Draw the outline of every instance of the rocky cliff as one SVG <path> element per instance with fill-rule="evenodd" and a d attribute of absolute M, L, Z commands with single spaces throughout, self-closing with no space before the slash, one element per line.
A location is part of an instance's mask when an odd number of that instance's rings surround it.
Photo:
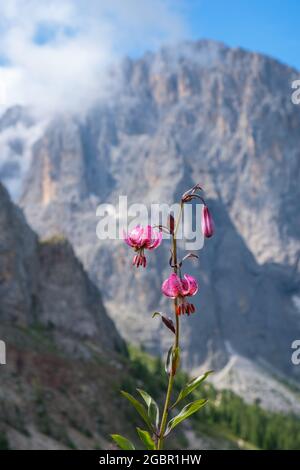
<path fill-rule="evenodd" d="M 0 319 L 2 325 L 6 324 L 24 328 L 39 325 L 51 330 L 55 339 L 63 345 L 73 355 L 84 351 L 84 344 L 90 341 L 101 351 L 109 351 L 122 350 L 122 341 L 113 323 L 106 314 L 99 291 L 89 279 L 80 262 L 76 259 L 72 247 L 65 239 L 57 237 L 39 242 L 35 234 L 26 223 L 23 215 L 20 210 L 12 204 L 5 189 L 0 186 L 0 296 Z"/>
<path fill-rule="evenodd" d="M 0 366 L 1 387 L 0 396 L 0 449 L 7 447 L 17 449 L 70 448 L 74 447 L 87 448 L 107 445 L 108 433 L 113 431 L 112 427 L 123 428 L 125 421 L 123 412 L 113 418 L 113 411 L 118 393 L 116 384 L 123 379 L 119 369 L 125 369 L 124 343 L 104 309 L 99 291 L 89 279 L 81 264 L 76 258 L 70 244 L 64 239 L 54 238 L 40 242 L 27 224 L 21 210 L 11 202 L 7 192 L 0 183 L 0 339 L 6 343 L 6 364 Z"/>
<path fill-rule="evenodd" d="M 168 304 L 161 299 L 160 287 L 168 257 L 168 249 L 163 247 L 152 255 L 147 272 L 137 272 L 129 268 L 129 252 L 121 242 L 96 240 L 95 230 L 98 220 L 95 214 L 97 205 L 103 202 L 118 203 L 118 195 L 128 195 L 128 202 L 158 202 L 173 203 L 186 188 L 199 181 L 206 189 L 217 226 L 216 235 L 201 253 L 199 265 L 193 265 L 190 272 L 200 278 L 200 292 L 196 299 L 197 315 L 183 320 L 186 366 L 195 367 L 206 361 L 218 368 L 226 364 L 232 352 L 269 365 L 277 370 L 298 378 L 300 369 L 291 364 L 291 343 L 300 333 L 299 298 L 299 236 L 300 108 L 291 103 L 291 81 L 298 76 L 296 71 L 270 58 L 210 41 L 200 41 L 163 49 L 154 54 L 150 53 L 138 60 L 125 60 L 122 66 L 120 90 L 113 100 L 96 106 L 85 116 L 58 116 L 50 120 L 32 146 L 29 168 L 23 181 L 20 202 L 33 227 L 45 237 L 61 232 L 70 238 L 79 257 L 97 285 L 101 287 L 106 307 L 122 333 L 127 339 L 143 343 L 151 352 L 166 348 L 166 337 L 155 320 L 150 319 L 153 309 L 169 309 Z M 6 130 L 5 146 L 10 145 Z M 8 117 L 4 115 L 1 120 L 7 124 Z M 9 184 L 8 175 L 3 173 Z"/>

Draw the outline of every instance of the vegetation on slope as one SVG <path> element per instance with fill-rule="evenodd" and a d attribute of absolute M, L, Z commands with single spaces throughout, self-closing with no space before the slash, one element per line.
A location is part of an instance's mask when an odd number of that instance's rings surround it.
<path fill-rule="evenodd" d="M 200 412 L 193 417 L 193 428 L 197 433 L 217 438 L 223 438 L 236 443 L 238 447 L 264 449 L 300 449 L 300 417 L 272 412 L 262 409 L 259 403 L 248 404 L 241 398 L 229 390 L 217 391 L 211 384 L 205 383 L 200 389 L 195 391 L 193 399 L 203 397 L 208 398 L 209 402 Z M 147 391 L 155 397 L 158 401 L 165 390 L 166 382 L 162 377 L 161 371 L 164 367 L 159 358 L 154 358 L 130 345 L 129 351 L 131 366 L 131 374 L 124 380 L 123 387 L 133 393 L 136 379 L 140 380 Z M 178 377 L 175 391 L 179 391 L 188 379 L 187 374 L 180 372 Z"/>
<path fill-rule="evenodd" d="M 15 448 L 36 448 L 44 436 L 46 446 L 53 448 L 106 448 L 114 446 L 109 441 L 109 434 L 115 430 L 135 440 L 132 424 L 139 427 L 141 423 L 129 404 L 120 396 L 120 389 L 125 390 L 135 395 L 137 385 L 146 390 L 162 405 L 167 381 L 166 375 L 162 373 L 164 366 L 159 358 L 155 358 L 132 346 L 128 346 L 128 355 L 112 355 L 109 359 L 95 351 L 93 358 L 84 360 L 71 358 L 58 351 L 48 332 L 38 328 L 27 330 L 12 327 L 10 333 L 6 331 L 6 336 L 11 337 L 10 350 L 10 362 L 1 371 L 2 399 L 0 405 L 0 449 Z M 216 391 L 212 385 L 205 383 L 192 395 L 191 400 L 204 397 L 209 399 L 208 404 L 191 419 L 194 435 L 199 437 L 200 449 L 203 441 L 209 441 L 211 447 L 249 448 L 268 449 L 300 449 L 300 421 L 299 417 L 267 412 L 257 403 L 252 405 L 246 404 L 240 397 L 229 391 Z M 189 444 L 185 432 L 181 429 L 171 438 L 166 441 L 166 447 L 170 449 L 186 448 Z M 189 379 L 185 372 L 179 372 L 174 392 L 174 397 Z M 117 414 L 112 411 L 117 408 Z"/>

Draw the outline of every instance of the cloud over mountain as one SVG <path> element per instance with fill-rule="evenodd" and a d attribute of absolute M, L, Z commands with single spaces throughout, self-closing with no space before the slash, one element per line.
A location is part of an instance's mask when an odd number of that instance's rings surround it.
<path fill-rule="evenodd" d="M 128 52 L 135 54 L 147 48 L 155 48 L 161 43 L 180 38 L 185 32 L 184 22 L 176 8 L 177 2 L 154 0 L 150 2 L 111 0 L 98 1 L 92 0 L 88 2 L 65 0 L 52 0 L 48 2 L 40 2 L 36 0 L 12 0 L 0 4 L 0 29 L 1 33 L 0 58 L 0 82 L 2 90 L 2 106 L 16 104 L 34 105 L 43 110 L 49 111 L 76 111 L 85 109 L 92 103 L 106 94 L 112 83 L 107 76 L 107 68 L 120 57 Z"/>

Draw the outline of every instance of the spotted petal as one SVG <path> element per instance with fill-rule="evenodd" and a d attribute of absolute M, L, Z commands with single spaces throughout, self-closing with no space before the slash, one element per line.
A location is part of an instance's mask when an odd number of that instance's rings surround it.
<path fill-rule="evenodd" d="M 124 230 L 123 232 L 123 236 L 125 243 L 131 247 L 136 248 L 138 249 L 142 247 L 143 242 L 142 241 L 144 230 L 140 225 L 138 225 L 127 234 Z"/>
<path fill-rule="evenodd" d="M 149 225 L 147 225 L 143 231 L 142 242 L 145 247 L 148 248 L 148 245 L 151 245 L 152 241 L 152 227 Z"/>
<path fill-rule="evenodd" d="M 184 281 L 185 280 L 188 285 L 188 293 L 184 295 L 187 295 L 192 296 L 196 294 L 198 290 L 198 284 L 195 278 L 194 277 L 187 274 L 186 275 L 185 273 L 183 283 Z"/>
<path fill-rule="evenodd" d="M 162 293 L 168 297 L 173 298 L 179 297 L 177 296 L 180 295 L 181 287 L 181 282 L 178 276 L 174 273 L 172 273 L 169 277 L 169 278 L 164 281 L 162 285 Z"/>
<path fill-rule="evenodd" d="M 156 249 L 161 243 L 162 241 L 162 232 L 158 232 L 152 231 L 153 233 L 152 239 L 150 244 L 146 247 L 150 250 Z"/>

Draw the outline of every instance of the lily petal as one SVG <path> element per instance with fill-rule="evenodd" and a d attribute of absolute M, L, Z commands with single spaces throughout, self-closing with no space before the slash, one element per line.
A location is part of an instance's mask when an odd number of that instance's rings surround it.
<path fill-rule="evenodd" d="M 154 232 L 153 230 L 154 239 L 153 237 L 152 242 L 147 248 L 150 250 L 156 249 L 161 243 L 162 241 L 162 232 Z"/>
<path fill-rule="evenodd" d="M 184 274 L 184 278 L 186 281 L 188 285 L 188 292 L 186 295 L 192 296 L 196 294 L 198 290 L 198 284 L 195 278 L 194 277 L 187 274 Z"/>
<path fill-rule="evenodd" d="M 147 225 L 144 230 L 143 232 L 142 241 L 145 247 L 148 248 L 149 244 L 150 246 L 152 242 L 152 227 L 149 225 Z"/>
<path fill-rule="evenodd" d="M 181 282 L 178 276 L 174 273 L 172 273 L 169 277 L 169 278 L 164 281 L 162 285 L 162 293 L 168 297 L 173 298 L 179 297 L 177 296 L 180 295 L 181 287 Z"/>

